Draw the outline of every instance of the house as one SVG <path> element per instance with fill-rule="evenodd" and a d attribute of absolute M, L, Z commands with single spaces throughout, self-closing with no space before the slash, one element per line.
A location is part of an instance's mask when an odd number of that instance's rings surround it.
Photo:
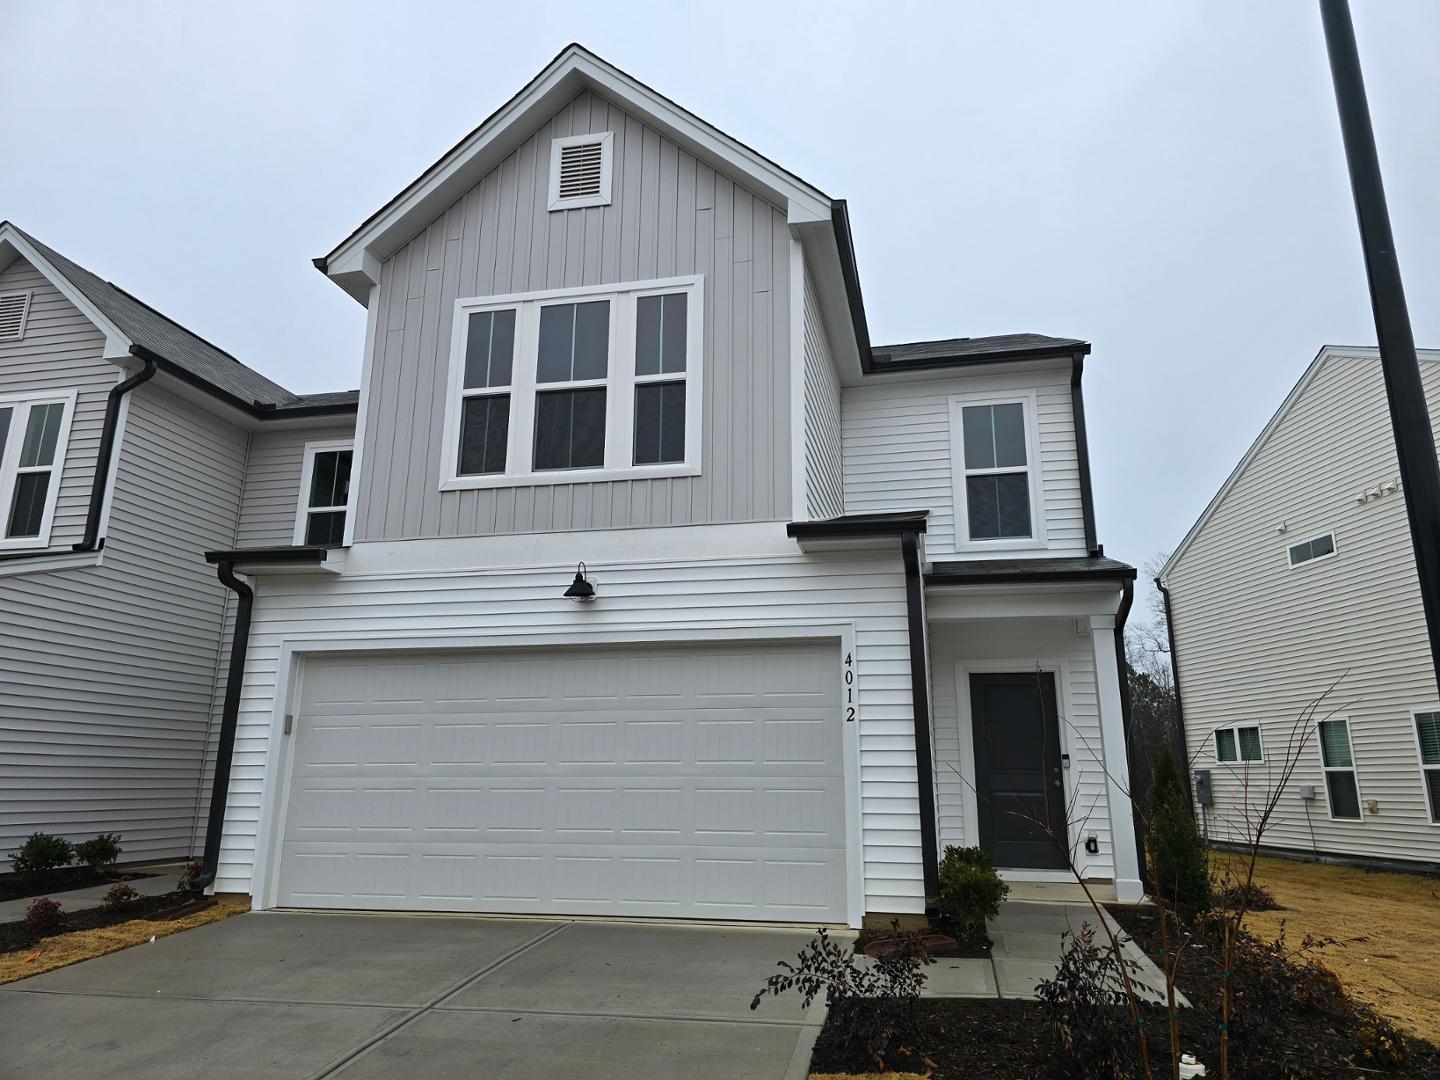
<path fill-rule="evenodd" d="M 1323 347 L 1164 567 L 1157 582 L 1168 599 L 1176 676 L 1190 763 L 1205 782 L 1196 787 L 1203 824 L 1214 842 L 1241 842 L 1283 775 L 1287 756 L 1298 759 L 1292 780 L 1283 789 L 1263 846 L 1279 852 L 1423 868 L 1440 868 L 1440 707 L 1377 349 Z M 1421 351 L 1420 362 L 1433 422 L 1440 413 L 1440 351 Z"/>
<path fill-rule="evenodd" d="M 1127 782 L 1126 711 L 1117 662 L 1135 571 L 1105 556 L 1096 538 L 1081 385 L 1087 342 L 1025 333 L 877 347 L 869 339 L 846 206 L 580 47 L 571 45 L 520 92 L 316 264 L 367 311 L 367 331 L 353 432 L 333 412 L 292 424 L 261 418 L 238 485 L 235 541 L 196 543 L 234 598 L 212 697 L 213 784 L 205 862 L 215 890 L 249 894 L 256 906 L 657 916 L 844 924 L 927 909 L 943 845 L 981 844 L 1013 881 L 1071 881 L 1066 863 L 1124 901 L 1142 894 Z"/>

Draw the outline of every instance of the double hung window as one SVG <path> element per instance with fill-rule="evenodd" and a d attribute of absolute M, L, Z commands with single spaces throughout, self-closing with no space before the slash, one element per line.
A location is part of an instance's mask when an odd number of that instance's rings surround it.
<path fill-rule="evenodd" d="M 54 514 L 75 398 L 74 391 L 0 396 L 0 549 L 47 546 Z"/>

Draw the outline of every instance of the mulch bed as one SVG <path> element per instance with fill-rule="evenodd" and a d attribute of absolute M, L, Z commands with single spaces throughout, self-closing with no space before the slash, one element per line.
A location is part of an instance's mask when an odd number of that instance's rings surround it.
<path fill-rule="evenodd" d="M 937 959 L 956 958 L 989 959 L 992 954 L 993 943 L 983 931 L 976 935 L 942 918 L 933 919 L 931 929 L 924 932 L 930 940 L 926 941 L 928 954 Z M 892 929 L 867 928 L 860 931 L 854 946 L 855 953 L 865 953 L 868 946 L 894 938 L 896 932 Z M 940 938 L 949 939 L 942 944 Z"/>
<path fill-rule="evenodd" d="M 130 881 L 153 876 L 147 873 L 112 871 L 98 872 L 87 865 L 59 868 L 39 874 L 26 874 L 12 873 L 0 876 L 0 901 L 52 895 L 57 893 L 99 885 Z"/>
<path fill-rule="evenodd" d="M 152 918 L 168 914 L 177 908 L 190 906 L 195 900 L 194 894 L 187 892 L 173 892 L 156 896 L 138 898 L 121 911 L 112 912 L 100 907 L 67 914 L 65 923 L 59 932 L 95 929 L 117 925 L 135 919 Z M 35 935 L 25 928 L 23 921 L 0 923 L 0 954 L 39 946 L 49 935 Z"/>
<path fill-rule="evenodd" d="M 1017 1077 L 1039 1075 L 1051 1067 L 1053 1043 L 1038 1004 L 1033 1002 L 984 999 L 923 999 L 919 1005 L 923 1037 L 911 1051 L 884 1062 L 888 1070 L 930 1073 L 938 1080 L 951 1077 L 957 1080 L 1013 1080 Z M 813 1073 L 871 1073 L 876 1065 L 863 1051 L 846 1053 L 840 1048 L 828 1021 L 814 1047 L 810 1068 Z"/>

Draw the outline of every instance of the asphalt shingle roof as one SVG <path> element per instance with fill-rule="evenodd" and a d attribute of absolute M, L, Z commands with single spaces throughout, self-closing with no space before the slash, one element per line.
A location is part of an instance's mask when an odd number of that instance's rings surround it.
<path fill-rule="evenodd" d="M 1062 353 L 1072 350 L 1089 350 L 1089 344 L 1081 339 L 1055 337 L 1030 333 L 1020 333 L 980 337 L 957 338 L 872 347 L 875 368 L 879 370 L 889 365 L 930 361 L 965 360 L 980 357 L 1002 357 L 1008 354 L 1031 355 L 1040 352 Z"/>

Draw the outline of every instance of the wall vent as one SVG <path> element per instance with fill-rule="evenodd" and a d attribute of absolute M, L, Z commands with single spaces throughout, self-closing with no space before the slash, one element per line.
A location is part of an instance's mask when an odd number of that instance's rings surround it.
<path fill-rule="evenodd" d="M 27 290 L 19 292 L 0 293 L 0 340 L 16 340 L 24 336 L 31 293 Z"/>
<path fill-rule="evenodd" d="M 550 210 L 556 210 L 609 204 L 611 200 L 611 181 L 613 133 L 603 133 L 558 138 L 553 141 L 550 180 Z"/>

